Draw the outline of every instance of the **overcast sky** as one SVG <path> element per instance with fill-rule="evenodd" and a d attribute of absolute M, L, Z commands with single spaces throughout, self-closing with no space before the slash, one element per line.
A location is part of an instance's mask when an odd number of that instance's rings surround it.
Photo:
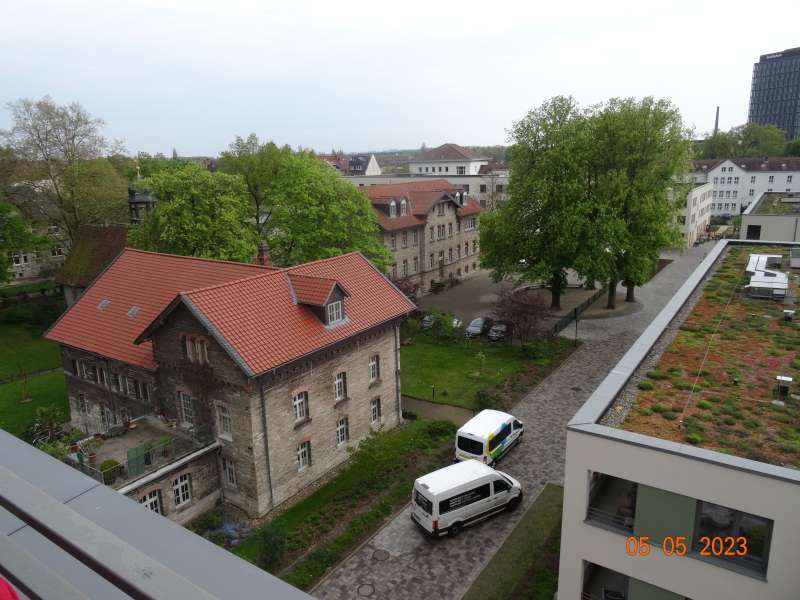
<path fill-rule="evenodd" d="M 715 106 L 721 106 L 720 126 L 726 128 L 746 121 L 752 68 L 759 55 L 800 45 L 797 0 L 777 0 L 768 4 L 687 0 L 662 1 L 478 2 L 440 0 L 379 2 L 277 2 L 145 0 L 128 1 L 26 0 L 4 2 L 0 26 L 0 102 L 50 95 L 57 103 L 78 102 L 106 122 L 107 137 L 123 139 L 129 152 L 171 153 L 173 146 L 182 155 L 216 155 L 236 136 L 255 132 L 262 139 L 327 151 L 332 147 L 355 151 L 432 146 L 447 142 L 481 145 L 506 143 L 508 128 L 528 110 L 555 94 L 571 94 L 586 105 L 614 96 L 662 96 L 672 99 L 699 134 L 713 128 Z M 1 111 L 0 128 L 8 126 L 8 111 Z"/>

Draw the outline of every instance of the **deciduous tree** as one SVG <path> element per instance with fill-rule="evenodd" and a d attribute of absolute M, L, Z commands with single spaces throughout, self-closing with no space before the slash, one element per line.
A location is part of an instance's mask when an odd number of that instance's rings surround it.
<path fill-rule="evenodd" d="M 0 283 L 8 282 L 10 275 L 9 271 L 10 263 L 7 257 L 10 252 L 29 250 L 33 247 L 44 243 L 44 240 L 33 232 L 16 208 L 0 199 Z"/>
<path fill-rule="evenodd" d="M 783 153 L 786 145 L 785 132 L 780 128 L 770 125 L 763 125 L 755 123 L 748 123 L 733 128 L 727 132 L 720 131 L 707 137 L 702 143 L 700 157 L 706 159 L 719 159 L 745 157 L 777 156 Z"/>

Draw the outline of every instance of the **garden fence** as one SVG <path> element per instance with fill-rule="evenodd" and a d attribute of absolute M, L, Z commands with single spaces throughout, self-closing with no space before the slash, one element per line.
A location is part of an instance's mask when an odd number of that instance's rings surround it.
<path fill-rule="evenodd" d="M 571 323 L 576 320 L 579 316 L 605 293 L 608 288 L 602 287 L 579 305 L 571 310 L 554 324 L 551 331 L 553 336 L 556 336 Z"/>

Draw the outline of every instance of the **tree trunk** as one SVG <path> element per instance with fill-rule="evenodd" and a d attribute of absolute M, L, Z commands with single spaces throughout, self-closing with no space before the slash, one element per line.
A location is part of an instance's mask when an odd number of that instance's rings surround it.
<path fill-rule="evenodd" d="M 626 302 L 635 302 L 635 285 L 631 284 L 627 284 L 629 285 L 626 285 Z"/>
<path fill-rule="evenodd" d="M 560 299 L 562 292 L 560 288 L 553 285 L 551 287 L 551 301 L 550 310 L 561 310 Z"/>
<path fill-rule="evenodd" d="M 610 279 L 608 286 L 608 299 L 606 308 L 612 310 L 616 308 L 616 303 L 615 305 L 616 297 L 616 290 L 618 281 L 615 279 Z"/>

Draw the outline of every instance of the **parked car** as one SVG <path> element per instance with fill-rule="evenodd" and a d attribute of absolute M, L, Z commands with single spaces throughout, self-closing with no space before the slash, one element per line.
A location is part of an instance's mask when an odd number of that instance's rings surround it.
<path fill-rule="evenodd" d="M 458 535 L 463 527 L 476 523 L 506 509 L 512 510 L 518 506 L 522 497 L 522 490 L 519 481 L 476 460 L 467 460 L 440 469 L 417 479 L 412 490 L 412 520 L 428 534 L 435 537 L 445 534 L 452 536 Z"/>
<path fill-rule="evenodd" d="M 491 328 L 487 336 L 490 341 L 505 341 L 507 338 L 509 330 L 508 324 L 504 322 L 496 322 Z"/>
<path fill-rule="evenodd" d="M 478 337 L 490 329 L 493 323 L 492 319 L 488 317 L 479 317 L 472 320 L 465 331 L 465 337 L 470 338 Z"/>
<path fill-rule="evenodd" d="M 522 422 L 508 413 L 490 409 L 484 409 L 465 423 L 456 433 L 454 461 L 476 459 L 493 467 L 514 445 L 520 442 L 524 431 Z"/>
<path fill-rule="evenodd" d="M 425 316 L 421 321 L 421 326 L 422 330 L 428 330 L 432 328 L 438 315 L 431 313 Z M 456 329 L 460 328 L 463 324 L 461 320 L 454 316 L 452 318 L 452 326 Z"/>

